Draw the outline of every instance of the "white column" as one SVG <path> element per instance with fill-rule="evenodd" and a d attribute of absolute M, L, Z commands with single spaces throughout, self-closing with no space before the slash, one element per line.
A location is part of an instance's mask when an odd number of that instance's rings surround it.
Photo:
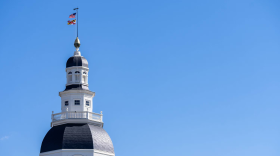
<path fill-rule="evenodd" d="M 74 81 L 75 83 L 75 71 L 73 70 L 71 70 L 72 74 L 72 83 L 71 81 L 72 85 Z"/>
<path fill-rule="evenodd" d="M 80 83 L 82 83 L 82 79 L 83 73 L 82 74 L 83 70 L 80 70 Z"/>

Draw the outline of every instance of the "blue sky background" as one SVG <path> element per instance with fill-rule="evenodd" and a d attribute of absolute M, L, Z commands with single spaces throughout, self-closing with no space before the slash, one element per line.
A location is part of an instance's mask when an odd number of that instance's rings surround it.
<path fill-rule="evenodd" d="M 66 81 L 65 74 L 65 65 L 68 58 L 73 55 L 74 49 L 73 43 L 76 35 L 75 26 L 68 26 L 67 21 L 75 6 L 79 6 L 79 36 L 81 43 L 81 53 L 89 62 L 89 88 L 97 93 L 93 100 L 94 112 L 104 111 L 104 128 L 112 138 L 117 156 L 241 156 L 280 156 L 280 150 L 280 76 L 279 72 L 280 66 L 280 1 L 274 0 L 218 0 L 214 1 L 200 0 L 148 0 L 134 1 L 128 0 L 108 1 L 104 0 L 86 1 L 69 0 L 65 1 L 29 1 L 1 1 L 1 10 L 0 41 L 1 45 L 0 56 L 1 85 L 0 94 L 0 155 L 15 156 L 19 155 L 28 156 L 39 155 L 41 143 L 50 126 L 52 111 L 60 112 L 60 99 L 58 92 L 64 90 Z"/>

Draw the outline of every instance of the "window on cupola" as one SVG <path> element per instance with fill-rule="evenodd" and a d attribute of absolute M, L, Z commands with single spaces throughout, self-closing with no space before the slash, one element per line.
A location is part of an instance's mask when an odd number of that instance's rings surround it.
<path fill-rule="evenodd" d="M 72 72 L 69 72 L 68 74 L 67 81 L 68 83 L 72 82 Z"/>
<path fill-rule="evenodd" d="M 83 75 L 83 83 L 87 83 L 87 80 L 86 75 Z"/>
<path fill-rule="evenodd" d="M 80 82 L 80 72 L 79 71 L 75 71 L 75 80 L 76 82 Z"/>
<path fill-rule="evenodd" d="M 86 101 L 86 106 L 90 106 L 90 101 Z"/>
<path fill-rule="evenodd" d="M 69 104 L 69 102 L 67 101 L 65 101 L 65 106 L 68 106 Z"/>
<path fill-rule="evenodd" d="M 84 72 L 83 71 L 82 82 L 83 83 L 87 83 L 87 75 L 86 74 L 88 73 Z"/>
<path fill-rule="evenodd" d="M 76 100 L 74 101 L 75 105 L 80 105 L 80 100 Z"/>

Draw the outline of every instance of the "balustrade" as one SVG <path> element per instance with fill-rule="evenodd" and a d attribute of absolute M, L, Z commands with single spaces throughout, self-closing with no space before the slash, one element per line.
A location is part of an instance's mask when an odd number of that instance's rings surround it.
<path fill-rule="evenodd" d="M 52 114 L 52 122 L 53 122 L 66 119 L 87 119 L 96 121 L 101 122 L 102 122 L 103 119 L 102 118 L 103 115 L 102 114 L 92 113 L 94 112 L 82 111 L 69 111 L 60 113 L 54 114 Z"/>

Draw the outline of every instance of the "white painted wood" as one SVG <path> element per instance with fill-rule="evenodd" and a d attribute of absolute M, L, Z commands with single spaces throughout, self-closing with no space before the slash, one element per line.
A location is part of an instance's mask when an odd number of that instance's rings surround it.
<path fill-rule="evenodd" d="M 66 77 L 67 81 L 66 86 L 68 85 L 75 84 L 79 84 L 88 85 L 88 82 L 86 81 L 83 81 L 83 76 L 86 76 L 86 80 L 88 79 L 88 76 L 89 68 L 88 68 L 81 66 L 76 66 L 74 67 L 70 67 L 66 68 Z M 71 76 L 72 75 L 72 77 L 70 81 L 69 76 Z M 72 72 L 72 74 L 67 74 L 70 72 Z M 86 74 L 83 74 L 83 72 L 86 72 Z M 76 74 L 78 78 L 78 79 L 77 81 Z M 77 71 L 80 73 L 75 73 Z"/>
<path fill-rule="evenodd" d="M 94 113 L 92 112 L 93 104 L 92 100 L 96 93 L 88 90 L 68 90 L 66 91 L 59 92 L 59 96 L 61 97 L 61 113 L 56 113 L 52 112 L 51 118 L 52 120 L 51 127 L 68 123 L 86 123 L 91 124 L 97 126 L 103 127 L 103 115 L 101 110 L 101 114 Z M 115 153 L 109 153 L 92 149 L 62 149 L 42 153 L 40 153 L 40 156 L 115 156 Z M 89 68 L 80 66 L 75 66 L 73 67 L 66 68 L 66 86 L 76 84 L 80 84 L 88 86 L 88 76 Z M 78 47 L 73 55 L 80 55 Z M 80 105 L 75 105 L 74 100 L 80 100 Z M 86 101 L 90 101 L 89 107 L 86 105 Z M 68 101 L 68 105 L 65 107 L 65 101 Z M 67 73 L 72 72 L 72 75 Z M 80 73 L 75 73 L 77 71 Z M 76 74 L 78 77 L 77 79 Z"/>
<path fill-rule="evenodd" d="M 65 111 L 67 112 L 55 113 L 57 114 L 52 114 L 53 118 L 54 118 L 53 121 L 66 119 L 71 118 L 85 118 L 85 116 L 90 116 L 89 120 L 90 119 L 96 120 L 102 122 L 101 119 L 102 114 L 95 113 L 86 111 Z"/>
<path fill-rule="evenodd" d="M 62 150 L 57 150 L 48 152 L 40 153 L 40 156 L 115 156 L 115 154 L 113 153 L 109 153 L 105 152 L 92 149 L 60 149 Z"/>
<path fill-rule="evenodd" d="M 65 112 L 68 107 L 68 111 L 92 111 L 93 107 L 92 100 L 95 95 L 95 93 L 90 91 L 84 90 L 71 90 L 67 91 L 64 91 L 59 93 L 59 95 L 61 98 L 61 111 L 64 112 Z M 80 100 L 80 105 L 75 105 L 75 100 Z M 90 106 L 87 106 L 86 103 L 87 100 L 90 101 Z M 68 101 L 68 106 L 65 106 L 65 101 Z"/>

